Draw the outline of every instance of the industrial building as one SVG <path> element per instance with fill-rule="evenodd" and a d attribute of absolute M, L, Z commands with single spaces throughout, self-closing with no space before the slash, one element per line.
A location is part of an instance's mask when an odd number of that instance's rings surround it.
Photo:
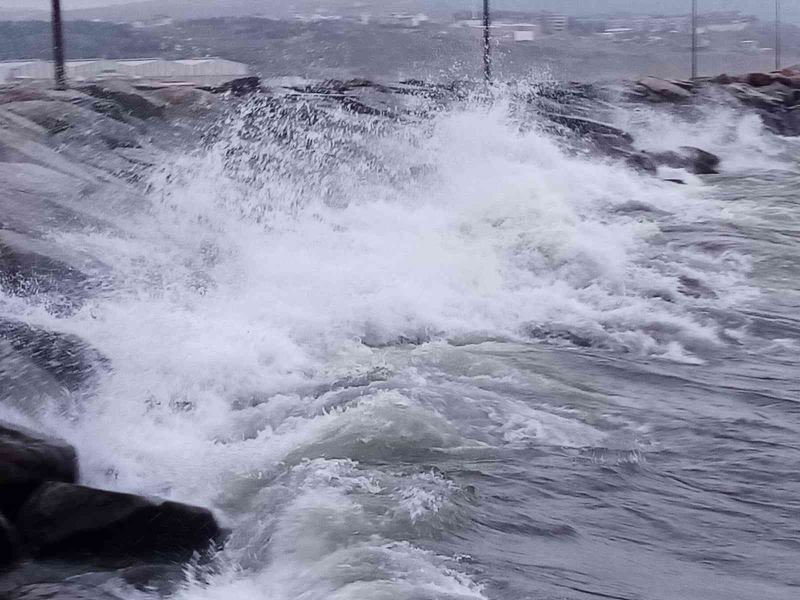
<path fill-rule="evenodd" d="M 219 58 L 204 58 L 177 60 L 167 60 L 155 58 L 113 60 L 101 59 L 73 60 L 66 63 L 67 76 L 70 81 L 83 82 L 117 78 L 130 80 L 160 82 L 187 82 L 199 85 L 217 86 L 235 79 L 248 76 L 251 72 L 247 65 Z M 8 83 L 18 81 L 38 81 L 51 80 L 55 74 L 52 61 L 34 60 L 22 61 L 0 62 L 0 83 Z"/>

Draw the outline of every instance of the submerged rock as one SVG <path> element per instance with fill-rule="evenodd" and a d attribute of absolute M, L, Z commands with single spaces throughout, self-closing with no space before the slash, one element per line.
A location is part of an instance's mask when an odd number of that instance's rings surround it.
<path fill-rule="evenodd" d="M 13 518 L 20 508 L 28 499 L 32 492 L 43 483 L 52 481 L 73 483 L 77 480 L 78 468 L 75 450 L 68 444 L 60 440 L 47 437 L 32 431 L 0 422 L 0 511 Z"/>
<path fill-rule="evenodd" d="M 50 483 L 42 486 L 21 509 L 18 521 L 18 528 L 26 546 L 37 556 L 73 556 L 83 554 L 112 558 L 140 557 L 172 559 L 188 559 L 195 552 L 206 550 L 222 533 L 211 512 L 206 509 L 173 502 L 61 483 Z"/>

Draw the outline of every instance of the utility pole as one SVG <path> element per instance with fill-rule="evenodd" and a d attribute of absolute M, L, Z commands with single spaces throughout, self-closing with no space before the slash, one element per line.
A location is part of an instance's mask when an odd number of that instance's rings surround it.
<path fill-rule="evenodd" d="M 484 51 L 483 55 L 484 67 L 484 77 L 487 83 L 491 83 L 492 79 L 491 37 L 491 23 L 490 4 L 489 0 L 484 0 L 483 5 L 483 9 Z"/>
<path fill-rule="evenodd" d="M 782 51 L 781 28 L 781 5 L 780 0 L 775 0 L 775 71 L 779 71 L 781 68 L 782 57 L 781 56 Z"/>
<path fill-rule="evenodd" d="M 692 14 L 691 18 L 692 38 L 691 76 L 692 81 L 698 78 L 698 59 L 697 55 L 698 51 L 698 37 L 697 33 L 698 17 L 698 11 L 697 0 L 692 0 Z"/>
<path fill-rule="evenodd" d="M 54 68 L 55 78 L 55 87 L 58 91 L 67 89 L 66 80 L 66 76 L 64 60 L 64 41 L 60 0 L 52 0 L 52 27 L 53 49 Z"/>

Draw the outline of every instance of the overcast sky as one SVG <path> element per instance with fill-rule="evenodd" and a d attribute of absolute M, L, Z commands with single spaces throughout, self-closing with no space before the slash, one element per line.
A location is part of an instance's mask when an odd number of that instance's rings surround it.
<path fill-rule="evenodd" d="M 649 12 L 688 12 L 691 0 L 492 0 L 495 8 L 542 9 L 557 10 L 571 14 L 586 14 L 612 11 Z M 774 8 L 773 0 L 698 0 L 702 10 L 727 10 L 736 9 L 763 17 L 770 17 Z M 132 0 L 62 0 L 63 9 L 68 9 L 131 3 Z M 0 0 L 0 8 L 27 9 L 48 8 L 51 0 Z M 417 0 L 430 6 L 441 6 L 455 9 L 460 7 L 473 8 L 482 4 L 476 0 Z M 800 0 L 783 1 L 788 17 L 800 16 Z M 343 2 L 352 5 L 356 0 L 313 0 L 307 3 L 322 7 L 330 7 Z M 254 6 L 262 9 L 268 9 L 270 5 L 282 5 L 286 0 L 253 0 Z M 364 6 L 380 6 L 383 0 L 359 0 Z M 213 3 L 215 0 L 196 0 L 203 4 Z M 216 0 L 217 4 L 224 7 L 227 0 Z"/>

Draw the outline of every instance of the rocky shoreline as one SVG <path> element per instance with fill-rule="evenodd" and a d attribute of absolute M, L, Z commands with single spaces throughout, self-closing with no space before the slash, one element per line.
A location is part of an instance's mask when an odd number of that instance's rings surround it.
<path fill-rule="evenodd" d="M 308 107 L 305 116 L 312 122 L 320 111 L 339 111 L 369 119 L 418 119 L 460 100 L 490 101 L 493 91 L 467 81 L 444 85 L 415 81 L 385 84 L 364 80 L 314 82 L 270 87 L 253 77 L 215 88 L 99 82 L 63 92 L 27 85 L 0 87 L 0 285 L 5 293 L 39 304 L 54 315 L 69 314 L 91 297 L 115 286 L 114 277 L 99 258 L 59 244 L 48 234 L 53 230 L 124 232 L 126 216 L 147 205 L 143 177 L 165 152 L 188 142 L 197 144 L 216 114 L 223 114 L 238 98 L 258 94 L 264 107 L 279 110 L 288 105 Z M 208 508 L 81 486 L 77 451 L 64 441 L 12 424 L 0 422 L 0 598 L 11 600 L 42 598 L 116 598 L 112 593 L 91 591 L 80 577 L 64 588 L 64 573 L 83 574 L 90 564 L 144 590 L 158 588 L 180 579 L 183 564 L 207 559 L 224 540 L 224 532 Z M 662 166 L 704 176 L 719 172 L 721 159 L 701 148 L 685 147 L 657 153 L 642 150 L 633 136 L 603 119 L 605 109 L 615 101 L 661 105 L 679 111 L 696 104 L 724 103 L 759 114 L 767 128 L 781 135 L 800 136 L 800 70 L 789 69 L 773 73 L 755 73 L 689 82 L 649 78 L 621 85 L 539 84 L 517 93 L 515 102 L 536 116 L 540 126 L 557 132 L 571 150 L 581 149 L 657 177 Z M 42 397 L 64 404 L 92 393 L 92 380 L 108 366 L 105 357 L 78 338 L 34 327 L 0 315 L 0 401 L 33 416 Z"/>

